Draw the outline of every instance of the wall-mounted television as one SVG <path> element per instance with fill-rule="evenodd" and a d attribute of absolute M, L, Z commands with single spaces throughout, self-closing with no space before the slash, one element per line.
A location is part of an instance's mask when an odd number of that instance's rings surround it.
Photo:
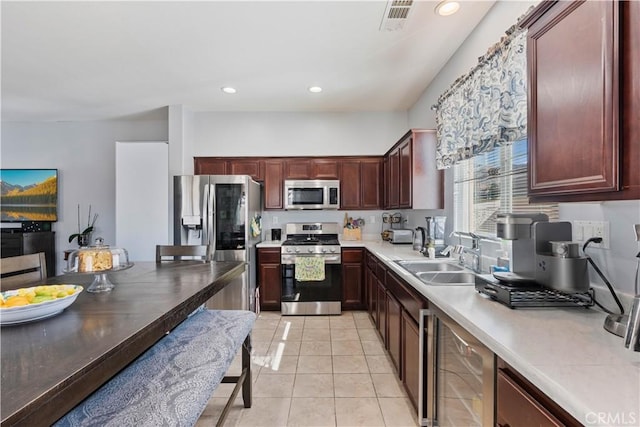
<path fill-rule="evenodd" d="M 40 222 L 50 222 L 57 221 L 57 203 L 58 193 L 57 180 L 58 176 L 57 169 L 0 169 L 0 222 L 23 222 L 27 221 Z"/>

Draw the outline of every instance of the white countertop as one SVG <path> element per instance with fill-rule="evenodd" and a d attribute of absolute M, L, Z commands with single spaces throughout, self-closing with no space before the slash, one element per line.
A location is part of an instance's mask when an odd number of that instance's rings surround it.
<path fill-rule="evenodd" d="M 640 353 L 626 350 L 622 338 L 613 335 L 603 329 L 605 314 L 598 310 L 577 308 L 511 309 L 481 295 L 471 286 L 448 285 L 440 286 L 426 285 L 397 265 L 393 260 L 426 259 L 409 245 L 395 245 L 381 241 L 343 241 L 341 247 L 363 247 L 369 250 L 431 302 L 475 336 L 496 354 L 520 372 L 532 383 L 578 420 L 588 426 L 640 426 Z M 257 247 L 280 247 L 281 241 L 265 241 Z M 438 259 L 433 262 L 442 262 L 447 260 Z"/>
<path fill-rule="evenodd" d="M 353 242 L 340 241 L 343 247 L 365 247 L 430 301 L 484 343 L 487 347 L 526 377 L 543 392 L 578 420 L 588 426 L 613 425 L 640 426 L 640 353 L 627 350 L 624 346 L 622 338 L 612 335 L 603 329 L 605 314 L 594 309 L 571 308 L 511 309 L 481 295 L 471 286 L 440 286 L 426 285 L 392 261 L 404 259 L 426 259 L 407 245 L 393 245 L 387 242 L 357 241 Z"/>

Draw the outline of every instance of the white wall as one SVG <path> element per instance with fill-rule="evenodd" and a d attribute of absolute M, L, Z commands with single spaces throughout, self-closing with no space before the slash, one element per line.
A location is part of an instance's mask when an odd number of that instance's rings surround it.
<path fill-rule="evenodd" d="M 0 157 L 0 167 L 5 168 L 57 168 L 59 173 L 58 222 L 53 224 L 53 229 L 56 233 L 56 249 L 57 271 L 59 275 L 64 267 L 63 250 L 76 247 L 75 243 L 68 243 L 68 236 L 77 232 L 77 205 L 80 204 L 83 216 L 80 221 L 85 224 L 88 205 L 91 204 L 93 212 L 98 213 L 99 217 L 93 237 L 103 236 L 106 242 L 111 244 L 115 243 L 115 157 L 116 141 L 167 140 L 167 122 L 163 120 L 151 121 L 103 121 L 95 122 L 22 123 L 2 122 Z M 139 168 L 144 175 L 144 164 Z"/>
<path fill-rule="evenodd" d="M 413 128 L 435 128 L 435 112 L 430 109 L 436 103 L 439 96 L 446 91 L 458 77 L 465 74 L 478 63 L 478 57 L 485 55 L 490 46 L 498 42 L 508 28 L 517 22 L 518 18 L 528 11 L 530 7 L 540 2 L 538 1 L 497 1 L 445 65 L 409 111 L 409 125 Z"/>
<path fill-rule="evenodd" d="M 206 112 L 194 113 L 193 146 L 192 156 L 319 156 L 342 155 L 382 155 L 408 131 L 407 112 L 320 113 L 273 112 L 253 113 L 226 113 Z"/>

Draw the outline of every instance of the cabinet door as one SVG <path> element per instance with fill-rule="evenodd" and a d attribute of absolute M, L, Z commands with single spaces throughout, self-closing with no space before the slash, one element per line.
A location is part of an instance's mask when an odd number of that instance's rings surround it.
<path fill-rule="evenodd" d="M 224 175 L 228 174 L 227 159 L 220 158 L 204 157 L 194 157 L 194 173 L 197 175 Z"/>
<path fill-rule="evenodd" d="M 283 209 L 283 162 L 280 160 L 264 160 L 264 209 Z"/>
<path fill-rule="evenodd" d="M 402 380 L 408 395 L 414 406 L 417 408 L 419 395 L 419 362 L 420 364 L 419 353 L 420 344 L 419 335 L 419 328 L 412 318 L 403 311 L 402 314 L 402 360 L 401 364 L 402 372 Z"/>
<path fill-rule="evenodd" d="M 363 209 L 380 209 L 382 206 L 382 190 L 383 186 L 381 185 L 382 171 L 382 163 L 381 159 L 361 160 L 361 202 L 360 207 Z"/>
<path fill-rule="evenodd" d="M 342 249 L 342 280 L 343 292 L 342 305 L 343 309 L 362 309 L 365 305 L 364 297 L 363 266 L 364 253 L 363 249 L 356 248 L 354 249 Z"/>
<path fill-rule="evenodd" d="M 341 192 L 340 205 L 340 209 L 360 209 L 360 199 L 361 195 L 360 180 L 361 173 L 360 166 L 360 161 L 356 160 L 346 160 L 341 163 L 341 175 L 340 180 L 341 184 L 340 188 Z"/>
<path fill-rule="evenodd" d="M 377 321 L 378 319 L 377 327 L 385 347 L 386 349 L 387 343 L 387 329 L 386 296 L 387 293 L 386 288 L 379 277 L 377 280 L 377 306 L 378 312 Z"/>
<path fill-rule="evenodd" d="M 377 325 L 377 280 L 375 274 L 375 269 L 367 268 L 366 273 L 367 289 L 368 307 L 368 311 L 371 319 L 374 325 Z"/>
<path fill-rule="evenodd" d="M 529 195 L 559 195 L 614 191 L 619 189 L 618 90 L 618 1 L 595 2 L 557 2 L 540 18 L 531 25 L 528 32 L 529 110 Z"/>
<path fill-rule="evenodd" d="M 399 146 L 399 159 L 398 198 L 399 196 L 398 203 L 400 208 L 412 208 L 412 140 L 411 138 Z"/>
<path fill-rule="evenodd" d="M 261 308 L 265 310 L 280 310 L 281 298 L 281 294 L 282 276 L 280 260 L 280 248 L 260 248 L 257 255 L 258 261 L 258 283 L 260 291 L 260 298 Z"/>
<path fill-rule="evenodd" d="M 388 160 L 389 172 L 387 177 L 386 188 L 388 200 L 388 208 L 399 208 L 399 191 L 400 169 L 400 153 L 398 147 L 389 153 Z"/>
<path fill-rule="evenodd" d="M 300 158 L 290 158 L 285 161 L 285 179 L 310 179 L 311 177 L 312 162 L 310 159 Z"/>
<path fill-rule="evenodd" d="M 342 266 L 343 294 L 343 309 L 360 309 L 364 306 L 363 301 L 363 295 L 362 264 L 360 263 L 343 263 Z"/>
<path fill-rule="evenodd" d="M 622 124 L 621 128 L 623 148 L 622 180 L 626 199 L 640 199 L 640 137 L 640 25 L 640 1 L 623 1 L 622 6 L 622 66 L 622 109 Z"/>
<path fill-rule="evenodd" d="M 542 427 L 551 426 L 559 427 L 564 425 L 551 414 L 538 402 L 515 382 L 501 371 L 497 372 L 497 425 L 501 427 L 525 425 L 533 425 Z"/>
<path fill-rule="evenodd" d="M 397 299 L 388 291 L 386 296 L 387 300 L 387 316 L 388 322 L 387 329 L 388 331 L 387 335 L 388 349 L 389 354 L 399 376 L 401 376 L 401 315 L 402 311 L 401 306 Z"/>
<path fill-rule="evenodd" d="M 314 159 L 311 166 L 311 179 L 339 179 L 339 163 L 337 159 Z"/>
<path fill-rule="evenodd" d="M 247 175 L 251 176 L 253 180 L 259 181 L 263 181 L 263 162 L 258 159 L 233 159 L 229 160 L 230 172 L 231 175 Z"/>

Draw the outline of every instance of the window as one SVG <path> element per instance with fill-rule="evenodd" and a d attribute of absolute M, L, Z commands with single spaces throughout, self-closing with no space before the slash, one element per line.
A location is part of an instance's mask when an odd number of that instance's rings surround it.
<path fill-rule="evenodd" d="M 511 212 L 515 213 L 538 212 L 547 214 L 550 220 L 558 220 L 558 207 L 556 203 L 546 203 L 530 204 L 527 195 L 527 141 L 523 139 L 506 146 L 502 146 L 460 162 L 454 166 L 454 229 L 458 231 L 468 231 L 480 234 L 496 236 L 496 214 Z"/>

